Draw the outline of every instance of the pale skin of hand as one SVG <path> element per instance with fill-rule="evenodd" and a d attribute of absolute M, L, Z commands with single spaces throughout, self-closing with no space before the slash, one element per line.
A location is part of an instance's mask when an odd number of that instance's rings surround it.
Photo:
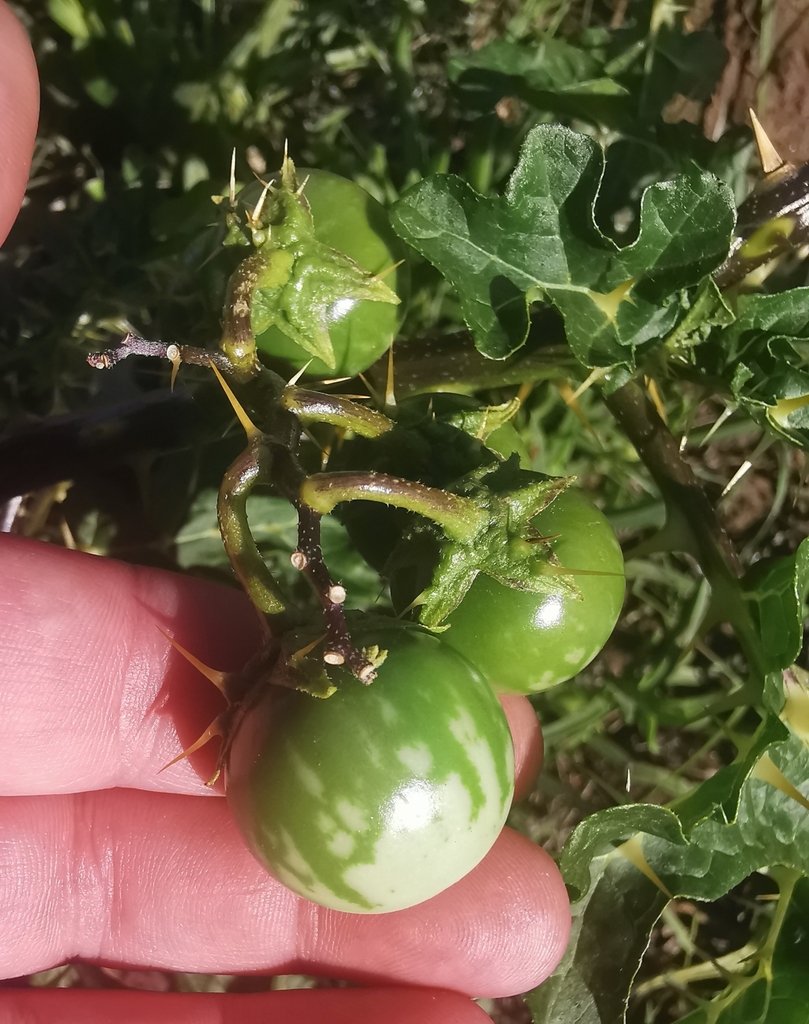
<path fill-rule="evenodd" d="M 480 1024 L 489 1019 L 467 996 L 525 992 L 545 979 L 562 955 L 571 923 L 565 888 L 549 855 L 507 828 L 490 853 L 463 881 L 418 907 L 388 915 L 349 915 L 322 909 L 291 894 L 256 865 L 236 830 L 220 792 L 205 788 L 215 753 L 212 747 L 160 774 L 158 770 L 202 731 L 220 708 L 217 691 L 170 647 L 157 625 L 208 664 L 223 669 L 239 668 L 258 643 L 258 623 L 242 593 L 179 576 L 130 566 L 5 535 L 0 540 L 0 977 L 18 977 L 74 959 L 123 966 L 210 973 L 307 973 L 359 982 L 369 987 L 231 997 L 63 990 L 0 989 L 0 1019 L 7 1022 L 148 1021 L 324 1024 Z M 36 72 L 27 39 L 8 9 L 0 0 L 0 242 L 18 213 L 30 162 L 38 105 Z M 520 789 L 529 788 L 541 759 L 541 740 L 534 712 L 524 698 L 509 698 L 505 704 L 515 741 Z"/>

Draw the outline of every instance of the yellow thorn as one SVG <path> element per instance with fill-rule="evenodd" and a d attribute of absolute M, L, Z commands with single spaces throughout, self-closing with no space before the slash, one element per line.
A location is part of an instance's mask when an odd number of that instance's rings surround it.
<path fill-rule="evenodd" d="M 184 750 L 176 757 L 159 769 L 157 775 L 161 773 L 182 760 L 187 758 L 211 740 L 217 736 L 223 735 L 218 717 L 208 727 L 197 740 Z M 211 786 L 218 776 L 218 771 L 213 779 L 207 784 Z"/>
<path fill-rule="evenodd" d="M 667 417 L 667 413 L 658 388 L 655 381 L 650 377 L 646 376 L 644 379 L 648 393 L 661 419 L 665 425 L 668 425 Z"/>
<path fill-rule="evenodd" d="M 701 443 L 701 447 L 706 446 L 713 435 L 726 421 L 735 412 L 735 408 L 731 406 L 726 406 L 722 413 L 718 417 L 706 435 Z M 683 443 L 681 450 L 686 446 Z"/>
<path fill-rule="evenodd" d="M 168 346 L 166 352 L 166 356 L 172 364 L 172 368 L 170 380 L 170 389 L 173 393 L 177 375 L 182 361 L 178 346 L 173 344 Z"/>
<path fill-rule="evenodd" d="M 156 626 L 157 629 L 172 646 L 195 667 L 224 694 L 225 690 L 224 683 L 227 673 L 216 670 L 206 665 L 198 659 L 181 645 L 160 627 Z"/>
<path fill-rule="evenodd" d="M 72 532 L 66 520 L 63 517 L 60 522 L 60 531 L 62 535 L 63 542 L 65 547 L 70 550 L 78 550 L 78 545 Z"/>
<path fill-rule="evenodd" d="M 301 368 L 293 376 L 287 383 L 288 388 L 296 385 L 313 361 L 315 359 L 311 359 Z"/>
<path fill-rule="evenodd" d="M 631 290 L 636 281 L 636 277 L 632 277 L 618 286 L 608 293 L 599 293 L 588 289 L 588 296 L 613 325 L 615 323 L 619 307 L 623 301 L 628 301 L 631 305 L 635 304 L 630 295 Z"/>
<path fill-rule="evenodd" d="M 598 437 L 595 431 L 581 407 L 578 401 L 578 395 L 589 386 L 587 380 L 575 393 L 566 380 L 556 380 L 553 383 L 562 398 L 566 404 L 585 428 L 593 437 Z"/>
<path fill-rule="evenodd" d="M 781 772 L 767 754 L 763 754 L 754 768 L 752 774 L 757 779 L 763 781 L 777 789 L 796 802 L 805 809 L 809 811 L 809 802 L 803 795 Z"/>
<path fill-rule="evenodd" d="M 367 377 L 362 373 L 356 374 L 368 390 L 372 401 L 380 408 L 384 408 L 384 403 L 376 390 L 372 385 Z M 364 399 L 369 396 L 343 396 L 346 397 L 361 397 Z"/>
<path fill-rule="evenodd" d="M 235 179 L 236 159 L 236 148 L 234 147 L 232 151 L 229 182 L 229 200 L 231 208 L 235 207 L 236 197 Z"/>
<path fill-rule="evenodd" d="M 604 378 L 609 372 L 609 368 L 604 367 L 600 367 L 592 370 L 585 380 L 575 391 L 574 396 L 577 399 L 591 387 L 600 380 Z"/>
<path fill-rule="evenodd" d="M 760 161 L 765 174 L 770 174 L 784 167 L 787 162 L 780 155 L 761 125 L 753 109 L 749 108 L 749 114 Z"/>
<path fill-rule="evenodd" d="M 260 435 L 261 431 L 255 426 L 216 366 L 214 362 L 210 359 L 209 363 L 215 375 L 218 379 L 249 439 L 253 438 Z"/>
<path fill-rule="evenodd" d="M 289 659 L 289 663 L 293 665 L 297 665 L 316 647 L 325 639 L 326 634 L 325 633 L 320 636 L 304 647 L 292 654 Z"/>
<path fill-rule="evenodd" d="M 390 266 L 384 270 L 374 275 L 375 280 L 382 280 L 387 276 L 394 271 L 406 261 L 402 259 Z"/>
<path fill-rule="evenodd" d="M 396 403 L 394 385 L 394 372 L 393 343 L 388 349 L 388 361 L 386 378 L 385 397 L 384 408 L 396 408 Z"/>
<path fill-rule="evenodd" d="M 753 466 L 753 463 L 749 460 L 745 460 L 723 489 L 720 495 L 720 500 L 724 498 L 746 474 Z"/>
<path fill-rule="evenodd" d="M 325 448 L 308 427 L 304 426 L 302 427 L 303 433 L 312 443 L 320 453 L 321 461 L 321 467 L 323 464 L 324 457 L 327 465 L 328 462 L 329 454 L 330 449 Z"/>
<path fill-rule="evenodd" d="M 252 214 L 248 214 L 251 227 L 260 225 L 260 219 L 266 198 L 269 193 L 271 188 L 270 184 L 262 181 L 263 189 L 259 199 L 253 209 Z"/>
<path fill-rule="evenodd" d="M 401 619 L 412 610 L 423 605 L 425 603 L 425 599 L 423 593 L 415 598 L 399 613 L 394 617 L 397 619 Z"/>
<path fill-rule="evenodd" d="M 642 850 L 641 840 L 635 835 L 615 849 L 639 870 L 670 900 L 675 898 L 648 863 Z"/>
<path fill-rule="evenodd" d="M 784 671 L 783 676 L 785 703 L 779 717 L 800 740 L 805 747 L 809 748 L 809 689 L 807 689 L 807 674 L 794 665 L 790 670 Z"/>

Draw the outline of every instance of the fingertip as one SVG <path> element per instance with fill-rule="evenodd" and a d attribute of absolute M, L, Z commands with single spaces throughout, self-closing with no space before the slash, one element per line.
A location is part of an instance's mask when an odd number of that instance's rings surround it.
<path fill-rule="evenodd" d="M 524 798 L 531 792 L 542 764 L 544 749 L 542 734 L 536 712 L 526 697 L 521 695 L 503 694 L 498 697 L 502 705 L 512 733 L 515 757 L 515 787 L 514 798 L 515 802 Z"/>
<path fill-rule="evenodd" d="M 37 71 L 33 52 L 23 27 L 6 4 L 0 0 L 0 244 L 4 240 L 18 213 L 27 182 L 37 126 L 39 103 L 39 91 Z"/>

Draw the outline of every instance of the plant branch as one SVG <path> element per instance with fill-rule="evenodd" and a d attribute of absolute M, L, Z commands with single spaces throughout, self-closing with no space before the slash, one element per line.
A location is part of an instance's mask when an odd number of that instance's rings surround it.
<path fill-rule="evenodd" d="M 744 648 L 752 669 L 759 679 L 764 678 L 759 641 L 738 578 L 742 574 L 738 558 L 706 495 L 702 489 L 691 467 L 681 455 L 678 444 L 647 395 L 636 381 L 631 381 L 605 397 L 605 402 L 623 431 L 635 448 L 659 489 L 666 505 L 667 518 L 664 530 L 673 547 L 688 552 L 695 558 L 711 587 L 712 597 L 711 609 L 712 619 L 706 619 L 706 626 L 721 621 L 731 622 Z"/>
<path fill-rule="evenodd" d="M 314 474 L 306 478 L 301 487 L 301 501 L 325 515 L 342 501 L 363 500 L 383 503 L 415 512 L 437 523 L 449 539 L 468 542 L 489 522 L 489 514 L 470 499 L 413 481 L 403 479 L 376 472 L 360 472 L 346 471 Z"/>
<path fill-rule="evenodd" d="M 145 339 L 140 336 L 129 332 L 119 344 L 112 348 L 87 355 L 87 362 L 94 368 L 107 369 L 133 355 L 153 357 L 166 359 L 175 364 L 182 362 L 208 367 L 213 362 L 223 374 L 233 375 L 234 369 L 229 359 L 220 351 Z"/>

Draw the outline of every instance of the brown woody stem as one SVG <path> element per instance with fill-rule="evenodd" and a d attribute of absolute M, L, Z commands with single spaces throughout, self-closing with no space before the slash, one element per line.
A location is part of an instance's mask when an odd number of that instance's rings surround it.
<path fill-rule="evenodd" d="M 87 356 L 87 362 L 95 368 L 106 369 L 111 367 L 131 356 L 137 355 L 166 359 L 172 362 L 183 362 L 207 367 L 213 362 L 223 374 L 230 374 L 234 371 L 231 363 L 222 352 L 191 346 L 148 340 L 129 332 L 117 346 L 97 353 L 92 353 Z"/>

